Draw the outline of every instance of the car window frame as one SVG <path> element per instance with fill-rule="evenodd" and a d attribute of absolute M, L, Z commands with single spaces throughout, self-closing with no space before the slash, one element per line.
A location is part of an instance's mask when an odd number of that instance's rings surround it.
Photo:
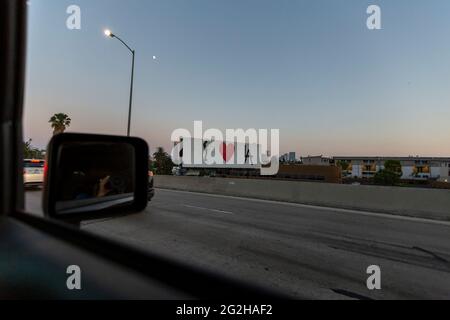
<path fill-rule="evenodd" d="M 0 198 L 0 215 L 7 215 L 24 208 L 24 193 L 22 171 L 23 156 L 21 148 L 22 134 L 22 122 L 25 80 L 25 74 L 27 22 L 27 0 L 4 0 L 1 5 L 0 16 L 0 58 L 0 64 L 5 71 L 0 73 L 0 138 L 0 155 L 10 155 L 0 157 Z"/>
<path fill-rule="evenodd" d="M 281 293 L 225 276 L 222 272 L 207 270 L 181 263 L 165 257 L 140 250 L 131 246 L 98 236 L 60 222 L 31 215 L 26 212 L 24 205 L 23 166 L 23 147 L 22 122 L 25 81 L 25 69 L 27 38 L 27 0 L 3 0 L 0 5 L 0 65 L 5 66 L 5 72 L 0 73 L 0 219 L 13 219 L 60 241 L 82 248 L 85 252 L 106 258 L 118 267 L 138 272 L 145 278 L 161 281 L 198 298 L 235 298 L 239 297 L 257 299 L 284 299 L 289 298 Z"/>

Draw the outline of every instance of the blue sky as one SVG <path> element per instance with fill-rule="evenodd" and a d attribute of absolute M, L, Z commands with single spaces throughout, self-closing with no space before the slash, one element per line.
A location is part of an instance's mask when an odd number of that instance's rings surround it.
<path fill-rule="evenodd" d="M 411 155 L 450 156 L 450 2 L 446 0 L 419 1 L 405 0 L 388 1 L 342 0 L 161 0 L 155 1 L 133 0 L 30 0 L 29 41 L 25 115 L 25 138 L 32 138 L 36 145 L 44 146 L 52 134 L 47 120 L 56 112 L 66 112 L 74 119 L 70 131 L 116 134 L 125 134 L 128 105 L 129 82 L 131 61 L 129 53 L 117 40 L 104 38 L 103 28 L 110 28 L 136 49 L 135 95 L 132 134 L 146 139 L 151 147 L 163 146 L 169 149 L 171 132 L 178 127 L 193 130 L 193 120 L 203 120 L 205 128 L 280 128 L 282 152 L 295 151 L 300 155 Z M 382 30 L 371 31 L 366 28 L 366 9 L 369 4 L 378 4 L 382 11 Z M 82 14 L 81 30 L 66 29 L 67 7 L 73 4 L 80 6 Z"/>

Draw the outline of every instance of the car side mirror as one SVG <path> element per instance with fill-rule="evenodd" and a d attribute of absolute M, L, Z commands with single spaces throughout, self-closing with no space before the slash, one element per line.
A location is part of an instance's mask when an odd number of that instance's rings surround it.
<path fill-rule="evenodd" d="M 44 186 L 43 207 L 45 216 L 55 219 L 78 223 L 81 221 L 128 214 L 143 211 L 148 203 L 148 158 L 149 152 L 147 143 L 143 139 L 126 137 L 84 134 L 65 133 L 56 135 L 51 139 L 47 151 L 47 164 L 44 171 Z"/>

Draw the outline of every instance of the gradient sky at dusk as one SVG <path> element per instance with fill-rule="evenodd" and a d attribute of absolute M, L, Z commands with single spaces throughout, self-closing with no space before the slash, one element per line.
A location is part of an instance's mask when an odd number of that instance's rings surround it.
<path fill-rule="evenodd" d="M 131 134 L 145 138 L 153 150 L 158 146 L 170 147 L 170 133 L 177 128 L 193 129 L 193 120 L 202 120 L 206 128 L 280 128 L 282 152 L 295 151 L 299 154 L 405 156 L 409 155 L 450 156 L 450 0 L 418 1 L 310 0 L 158 0 L 31 0 L 29 16 L 29 42 L 25 116 L 25 137 L 33 139 L 35 145 L 44 147 L 52 133 L 47 119 L 56 112 L 67 112 L 74 121 L 69 131 L 116 134 L 126 134 L 131 59 L 129 53 L 117 40 L 104 38 L 103 29 L 109 27 L 137 50 L 134 109 Z M 381 5 L 383 30 L 371 31 L 366 28 L 366 9 L 369 4 Z M 66 8 L 73 4 L 80 5 L 82 12 L 82 30 L 74 31 L 66 29 Z"/>

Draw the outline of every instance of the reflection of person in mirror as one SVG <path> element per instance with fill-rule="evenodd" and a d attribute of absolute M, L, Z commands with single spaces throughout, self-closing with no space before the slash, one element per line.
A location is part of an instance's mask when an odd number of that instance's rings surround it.
<path fill-rule="evenodd" d="M 99 180 L 98 186 L 98 190 L 95 196 L 99 198 L 107 196 L 112 190 L 109 187 L 110 176 L 107 176 L 102 179 Z"/>

